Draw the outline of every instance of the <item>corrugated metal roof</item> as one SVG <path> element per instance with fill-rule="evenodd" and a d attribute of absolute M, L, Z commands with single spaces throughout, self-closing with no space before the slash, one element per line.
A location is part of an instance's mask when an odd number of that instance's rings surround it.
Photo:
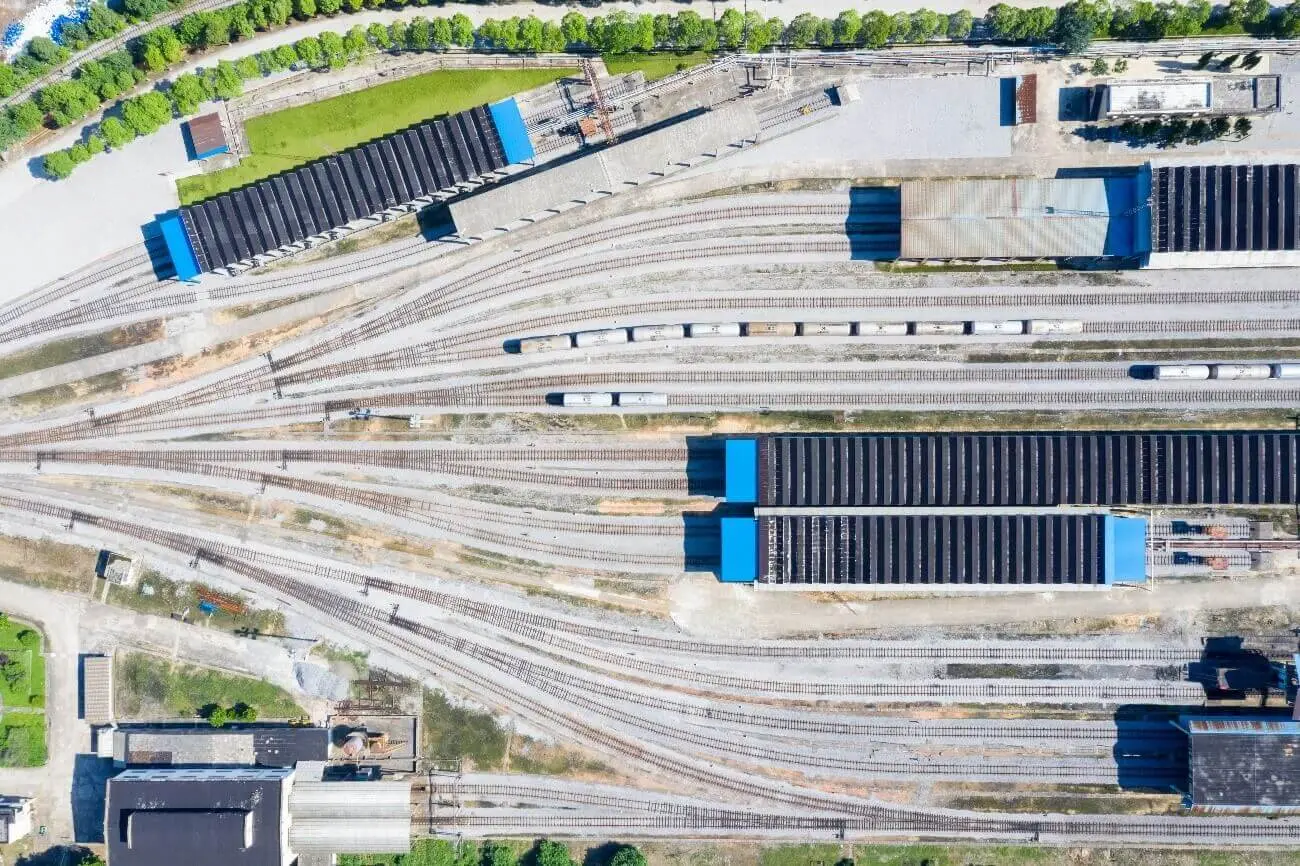
<path fill-rule="evenodd" d="M 113 717 L 113 693 L 112 660 L 109 656 L 83 656 L 82 661 L 83 693 L 83 718 L 90 725 L 104 725 L 110 723 Z"/>
<path fill-rule="evenodd" d="M 1006 178 L 944 181 L 906 181 L 901 186 L 902 220 L 1039 217 L 1045 217 L 1060 211 L 1088 211 L 1103 217 L 1110 215 L 1104 178 L 1041 179 L 1037 178 Z"/>
<path fill-rule="evenodd" d="M 900 256 L 904 259 L 949 258 L 1047 258 L 1104 255 L 1109 223 L 1108 217 L 1057 217 L 1049 219 L 1021 217 L 1017 218 L 904 220 Z"/>
<path fill-rule="evenodd" d="M 337 816 L 327 819 L 295 820 L 290 824 L 289 846 L 293 851 L 301 853 L 344 853 L 362 851 L 369 853 L 408 853 L 411 845 L 411 826 L 409 820 L 367 818 L 362 822 L 350 820 L 348 816 Z"/>
<path fill-rule="evenodd" d="M 402 781 L 321 781 L 316 777 L 316 765 L 300 765 L 300 773 L 290 795 L 290 847 L 296 852 L 346 852 L 401 853 L 409 851 L 412 813 L 410 783 Z"/>

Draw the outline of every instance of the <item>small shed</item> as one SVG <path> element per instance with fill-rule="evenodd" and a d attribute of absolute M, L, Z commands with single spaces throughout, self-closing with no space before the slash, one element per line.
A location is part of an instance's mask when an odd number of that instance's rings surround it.
<path fill-rule="evenodd" d="M 113 719 L 113 669 L 111 657 L 102 655 L 84 655 L 82 659 L 82 717 L 88 724 L 96 726 L 110 724 Z"/>
<path fill-rule="evenodd" d="M 229 142 L 219 114 L 214 112 L 187 121 L 186 127 L 195 160 L 201 160 L 229 152 Z"/>
<path fill-rule="evenodd" d="M 31 833 L 32 825 L 32 798 L 0 795 L 0 844 L 10 844 L 23 838 Z"/>

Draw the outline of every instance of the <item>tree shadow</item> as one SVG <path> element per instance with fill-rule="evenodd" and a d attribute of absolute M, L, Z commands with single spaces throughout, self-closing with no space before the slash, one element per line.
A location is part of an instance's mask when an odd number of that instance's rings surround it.
<path fill-rule="evenodd" d="M 79 866 L 93 861 L 97 855 L 88 848 L 81 846 L 56 846 L 40 852 L 21 856 L 16 862 L 16 866 Z"/>

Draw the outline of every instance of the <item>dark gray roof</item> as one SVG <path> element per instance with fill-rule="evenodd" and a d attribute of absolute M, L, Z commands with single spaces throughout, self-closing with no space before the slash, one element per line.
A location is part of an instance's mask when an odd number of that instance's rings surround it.
<path fill-rule="evenodd" d="M 1300 246 L 1300 219 L 1297 211 L 1300 170 L 1295 164 L 1265 165 L 1202 165 L 1159 167 L 1152 170 L 1152 252 L 1187 252 L 1293 250 Z"/>
<path fill-rule="evenodd" d="M 942 585 L 1100 584 L 1104 582 L 1103 515 L 875 515 L 787 516 L 759 516 L 759 581 L 774 584 Z"/>
<path fill-rule="evenodd" d="M 1300 724 L 1289 721 L 1276 722 L 1205 719 L 1189 723 L 1191 801 L 1194 806 L 1205 808 L 1250 808 L 1263 810 L 1300 808 Z"/>
<path fill-rule="evenodd" d="M 1291 504 L 1297 499 L 1300 464 L 1300 434 L 1293 432 L 1188 432 L 1115 433 L 862 434 L 761 437 L 759 452 L 759 505 L 770 507 L 866 507 L 1118 505 L 1253 504 Z"/>
<path fill-rule="evenodd" d="M 329 731 L 323 727 L 281 727 L 252 729 L 257 763 L 262 766 L 277 767 L 290 767 L 301 761 L 322 761 L 328 759 Z"/>
<path fill-rule="evenodd" d="M 281 835 L 283 785 L 291 770 L 266 768 L 212 769 L 170 769 L 130 770 L 108 780 L 105 836 L 111 864 L 119 866 L 283 866 Z"/>

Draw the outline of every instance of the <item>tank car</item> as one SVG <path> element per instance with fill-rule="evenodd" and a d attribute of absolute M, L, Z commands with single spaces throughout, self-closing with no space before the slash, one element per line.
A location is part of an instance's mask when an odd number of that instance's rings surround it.
<path fill-rule="evenodd" d="M 687 325 L 687 333 L 691 338 L 712 337 L 739 337 L 741 333 L 740 323 L 692 323 Z"/>
<path fill-rule="evenodd" d="M 662 407 L 668 405 L 668 395 L 663 393 L 647 392 L 619 392 L 618 397 L 618 404 L 623 407 Z"/>
<path fill-rule="evenodd" d="M 785 337 L 796 336 L 798 332 L 797 322 L 749 322 L 746 326 L 747 336 L 762 337 Z"/>
<path fill-rule="evenodd" d="M 965 322 L 913 322 L 912 327 L 912 333 L 916 335 L 960 335 L 965 333 Z"/>
<path fill-rule="evenodd" d="M 856 332 L 858 336 L 905 336 L 908 332 L 908 324 L 904 322 L 889 323 L 879 322 L 856 322 Z"/>
<path fill-rule="evenodd" d="M 609 407 L 613 405 L 613 394 L 600 392 L 567 392 L 562 395 L 562 405 L 566 407 Z"/>
<path fill-rule="evenodd" d="M 1217 364 L 1212 367 L 1212 372 L 1215 379 L 1231 380 L 1238 379 L 1269 379 L 1272 374 L 1272 368 L 1267 364 Z"/>
<path fill-rule="evenodd" d="M 628 343 L 628 331 L 622 328 L 578 332 L 575 337 L 575 345 L 580 348 Z"/>
<path fill-rule="evenodd" d="M 573 348 L 572 338 L 568 334 L 550 336 L 527 338 L 520 341 L 520 352 L 525 354 Z"/>
<path fill-rule="evenodd" d="M 1029 320 L 1028 325 L 1028 333 L 1034 335 L 1071 334 L 1083 333 L 1083 322 L 1079 320 Z"/>
<path fill-rule="evenodd" d="M 1158 380 L 1205 380 L 1210 378 L 1211 373 L 1209 365 L 1190 364 L 1192 365 L 1159 365 L 1154 368 L 1154 378 Z"/>
<path fill-rule="evenodd" d="M 851 336 L 852 326 L 847 322 L 806 322 L 800 324 L 800 332 L 802 336 L 833 337 Z"/>
<path fill-rule="evenodd" d="M 672 340 L 682 339 L 685 335 L 685 330 L 681 324 L 663 324 L 659 325 L 639 326 L 632 329 L 632 341 L 637 342 Z"/>
<path fill-rule="evenodd" d="M 969 323 L 969 333 L 973 335 L 1019 335 L 1024 333 L 1024 323 L 1019 320 L 999 320 L 997 321 L 973 321 Z"/>
<path fill-rule="evenodd" d="M 1279 363 L 1272 366 L 1272 374 L 1273 378 L 1286 379 L 1300 378 L 1300 364 L 1292 363 Z"/>

